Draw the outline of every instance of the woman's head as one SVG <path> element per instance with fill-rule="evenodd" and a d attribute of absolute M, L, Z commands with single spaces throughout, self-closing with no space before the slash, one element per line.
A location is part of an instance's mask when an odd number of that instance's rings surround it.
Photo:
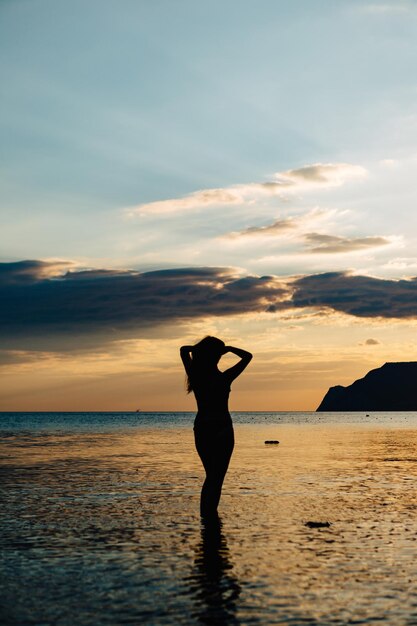
<path fill-rule="evenodd" d="M 206 336 L 194 346 L 192 351 L 193 363 L 197 365 L 205 363 L 209 365 L 213 364 L 217 364 L 224 352 L 225 344 L 222 340 L 212 336 Z"/>
<path fill-rule="evenodd" d="M 216 367 L 222 355 L 224 354 L 225 344 L 222 340 L 212 336 L 207 336 L 193 346 L 192 353 L 192 372 L 191 379 L 188 375 L 187 386 L 187 391 L 189 392 L 193 390 L 193 382 Z"/>

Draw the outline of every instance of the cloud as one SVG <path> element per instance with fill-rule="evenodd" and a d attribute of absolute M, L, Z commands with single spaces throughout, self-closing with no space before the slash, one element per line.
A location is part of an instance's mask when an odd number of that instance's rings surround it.
<path fill-rule="evenodd" d="M 296 309 L 312 311 L 319 316 L 334 311 L 362 318 L 379 318 L 396 319 L 417 318 L 417 277 L 406 280 L 390 280 L 339 272 L 328 273 L 291 278 L 245 275 L 234 269 L 209 267 L 168 269 L 148 272 L 103 270 L 62 271 L 61 265 L 35 261 L 0 264 L 0 332 L 3 350 L 54 349 L 55 337 L 66 337 L 65 350 L 89 349 L 98 343 L 107 343 L 129 337 L 148 336 L 153 328 L 166 333 L 168 328 L 193 320 L 267 312 L 283 314 L 287 311 Z M 10 353 L 7 358 L 19 358 Z"/>
<path fill-rule="evenodd" d="M 0 350 L 0 366 L 5 366 L 25 364 L 33 362 L 39 363 L 40 359 L 47 359 L 49 355 L 46 353 L 38 351 L 18 350 Z"/>
<path fill-rule="evenodd" d="M 413 257 L 396 257 L 389 260 L 384 264 L 384 274 L 387 270 L 398 275 L 399 272 L 405 272 L 408 274 L 412 274 L 417 273 L 417 259 L 414 255 Z"/>
<path fill-rule="evenodd" d="M 361 166 L 344 163 L 324 164 L 318 163 L 295 169 L 275 173 L 270 181 L 234 185 L 223 188 L 216 188 L 199 190 L 184 196 L 145 203 L 125 210 L 129 216 L 153 214 L 178 213 L 202 208 L 250 203 L 262 196 L 282 196 L 286 194 L 314 188 L 322 188 L 339 186 L 351 179 L 364 177 L 367 171 Z"/>
<path fill-rule="evenodd" d="M 76 263 L 65 261 L 54 261 L 52 262 L 36 260 L 30 260 L 28 261 L 22 261 L 7 263 L 0 263 L 0 287 L 9 284 L 20 284 L 32 282 L 44 278 L 50 278 L 56 275 L 62 274 L 64 270 L 74 267 Z"/>
<path fill-rule="evenodd" d="M 317 233 L 307 233 L 304 238 L 305 241 L 308 245 L 309 252 L 314 253 L 328 253 L 326 254 L 344 253 L 372 248 L 383 246 L 392 243 L 392 240 L 386 237 L 376 236 L 368 236 L 360 238 L 349 238 Z"/>
<path fill-rule="evenodd" d="M 320 209 L 316 208 L 303 215 L 281 218 L 269 224 L 258 226 L 251 226 L 239 231 L 234 231 L 220 236 L 219 239 L 235 241 L 264 238 L 278 238 L 283 237 L 304 245 L 307 253 L 333 254 L 354 252 L 389 245 L 400 239 L 397 237 L 375 236 L 355 237 L 351 238 L 317 232 L 306 232 L 306 230 L 315 226 L 319 223 L 341 213 L 335 210 Z"/>
<path fill-rule="evenodd" d="M 362 318 L 374 318 L 378 317 L 394 319 L 417 318 L 417 278 L 411 278 L 407 280 L 391 280 L 350 274 L 345 272 L 334 272 L 301 277 L 293 283 L 292 305 L 298 308 L 325 308 Z"/>
<path fill-rule="evenodd" d="M 371 346 L 380 345 L 380 341 L 377 340 L 372 338 L 368 338 L 365 342 L 365 345 Z"/>
<path fill-rule="evenodd" d="M 270 224 L 262 226 L 252 226 L 240 231 L 229 233 L 221 237 L 228 239 L 236 239 L 244 237 L 274 236 L 280 235 L 296 228 L 297 224 L 296 220 L 290 217 L 276 220 L 276 221 Z"/>
<path fill-rule="evenodd" d="M 239 204 L 244 203 L 245 199 L 244 192 L 233 188 L 227 189 L 218 188 L 220 189 L 210 189 L 200 190 L 183 197 L 158 201 L 140 205 L 136 208 L 128 209 L 129 215 L 143 214 L 177 213 L 199 208 L 222 205 Z"/>
<path fill-rule="evenodd" d="M 366 170 L 361 166 L 344 163 L 328 164 L 319 163 L 287 171 L 275 176 L 281 177 L 285 180 L 289 180 L 298 185 L 331 186 L 338 186 L 343 184 L 348 180 L 355 178 L 366 176 Z"/>
<path fill-rule="evenodd" d="M 297 235 L 300 232 L 334 216 L 344 212 L 333 209 L 327 209 L 315 208 L 302 215 L 280 218 L 269 224 L 258 226 L 251 226 L 239 231 L 231 232 L 220 236 L 220 239 L 230 239 L 234 240 L 239 239 L 280 236 L 291 234 Z"/>
<path fill-rule="evenodd" d="M 120 330 L 144 328 L 201 317 L 236 315 L 265 310 L 268 304 L 284 297 L 288 289 L 274 276 L 242 276 L 235 270 L 224 268 L 182 268 L 146 272 L 102 270 L 72 271 L 57 275 L 59 267 L 50 263 L 49 271 L 52 277 L 42 276 L 48 264 L 25 260 L 21 265 L 14 263 L 0 265 L 0 295 L 3 305 L 0 310 L 0 333 L 4 336 L 11 335 L 68 334 L 80 332 L 96 333 L 105 331 L 116 338 Z"/>

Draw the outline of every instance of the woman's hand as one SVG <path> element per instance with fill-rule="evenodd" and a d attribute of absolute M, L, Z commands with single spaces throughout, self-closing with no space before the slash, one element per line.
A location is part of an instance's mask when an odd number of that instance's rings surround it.
<path fill-rule="evenodd" d="M 231 346 L 225 346 L 223 354 L 230 352 L 243 359 L 249 359 L 249 361 L 252 357 L 252 354 L 249 352 L 242 349 Z"/>

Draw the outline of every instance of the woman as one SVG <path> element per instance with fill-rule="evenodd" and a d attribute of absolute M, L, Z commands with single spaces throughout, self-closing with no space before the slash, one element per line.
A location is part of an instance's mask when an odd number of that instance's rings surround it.
<path fill-rule="evenodd" d="M 223 341 L 215 337 L 207 336 L 194 346 L 181 346 L 180 352 L 187 376 L 187 392 L 193 391 L 196 399 L 198 410 L 194 424 L 195 445 L 206 472 L 206 478 L 203 485 L 201 494 L 200 509 L 202 517 L 207 517 L 216 515 L 222 487 L 234 446 L 234 435 L 232 422 L 228 407 L 228 398 L 232 381 L 240 375 L 252 359 L 252 354 L 244 350 L 226 345 Z M 218 368 L 219 359 L 227 352 L 231 352 L 241 358 L 239 362 L 222 373 Z"/>

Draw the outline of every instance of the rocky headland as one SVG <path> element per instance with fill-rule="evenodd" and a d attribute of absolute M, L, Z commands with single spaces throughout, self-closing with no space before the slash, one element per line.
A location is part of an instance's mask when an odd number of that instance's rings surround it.
<path fill-rule="evenodd" d="M 346 387 L 339 385 L 330 388 L 316 411 L 417 411 L 417 362 L 393 362 L 386 363 L 381 367 L 370 371 L 365 376 Z"/>

